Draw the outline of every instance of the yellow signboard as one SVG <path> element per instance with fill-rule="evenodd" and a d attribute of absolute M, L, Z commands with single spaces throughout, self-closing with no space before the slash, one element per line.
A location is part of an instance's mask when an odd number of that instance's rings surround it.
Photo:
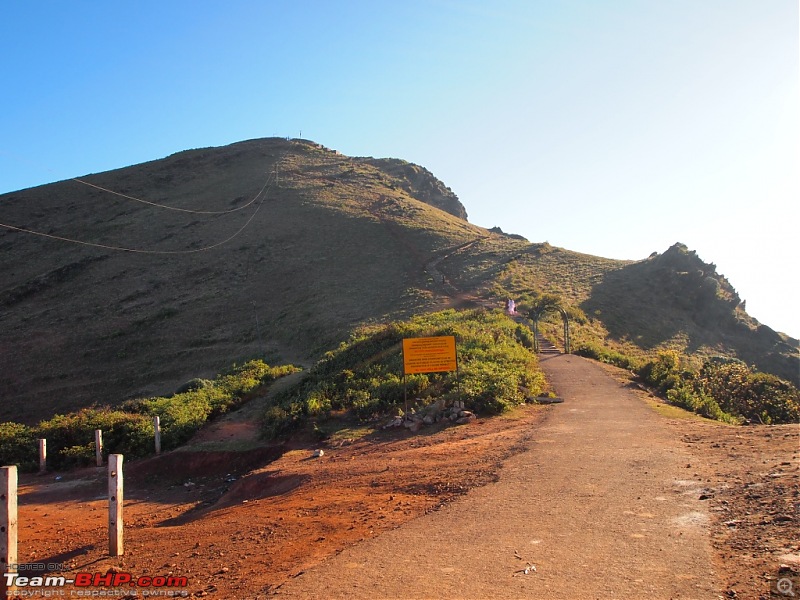
<path fill-rule="evenodd" d="M 441 336 L 437 337 L 409 338 L 403 339 L 403 361 L 405 374 L 457 371 L 456 346 L 454 336 Z"/>

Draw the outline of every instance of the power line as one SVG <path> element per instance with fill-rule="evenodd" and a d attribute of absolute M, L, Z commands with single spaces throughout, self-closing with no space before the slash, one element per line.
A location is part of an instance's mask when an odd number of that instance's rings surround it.
<path fill-rule="evenodd" d="M 2 223 L 0 223 L 0 227 L 11 230 L 65 242 L 109 250 L 143 254 L 171 255 L 190 254 L 207 251 L 221 246 L 229 242 L 238 236 L 251 223 L 263 204 L 265 198 L 262 198 L 253 213 L 241 228 L 232 235 L 224 240 L 215 244 L 201 248 L 189 250 L 154 250 L 140 249 L 95 243 L 76 239 L 59 236 Z M 251 205 L 263 192 L 265 197 L 271 187 L 270 182 L 272 178 L 272 173 L 259 192 L 250 203 Z"/>
<path fill-rule="evenodd" d="M 69 178 L 69 180 L 108 193 L 127 199 L 163 209 L 194 214 L 219 215 L 226 214 L 239 211 L 249 207 L 256 201 L 261 192 L 254 197 L 247 203 L 239 207 L 227 210 L 221 211 L 198 210 L 181 208 L 162 204 L 142 199 L 97 185 L 80 178 Z M 10 156 L 14 159 L 34 165 L 41 166 L 34 162 L 16 155 L 5 150 L 0 149 L 0 154 Z M 44 165 L 45 169 L 51 172 L 54 172 Z"/>
<path fill-rule="evenodd" d="M 248 207 L 254 203 L 258 196 L 257 194 L 251 201 L 244 205 L 236 208 L 223 211 L 211 211 L 187 209 L 156 203 L 118 192 L 108 189 L 78 178 L 71 178 L 70 180 L 99 190 L 137 202 L 164 209 L 188 213 L 197 214 L 217 215 L 226 214 L 238 211 Z"/>

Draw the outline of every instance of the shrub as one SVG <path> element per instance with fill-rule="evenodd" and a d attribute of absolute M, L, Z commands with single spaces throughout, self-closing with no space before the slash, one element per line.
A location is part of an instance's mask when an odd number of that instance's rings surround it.
<path fill-rule="evenodd" d="M 35 434 L 31 428 L 22 424 L 7 422 L 0 424 L 0 464 L 5 465 L 18 464 L 21 470 L 31 470 L 38 465 L 38 449 Z"/>
<path fill-rule="evenodd" d="M 715 357 L 707 360 L 698 372 L 685 367 L 686 358 L 673 351 L 659 353 L 656 359 L 645 364 L 637 373 L 647 383 L 657 388 L 672 403 L 711 418 L 729 422 L 739 422 L 745 420 L 767 424 L 800 422 L 800 392 L 791 384 L 773 375 L 754 371 L 741 361 L 723 357 Z"/>
<path fill-rule="evenodd" d="M 360 419 L 368 419 L 393 412 L 403 405 L 404 394 L 413 402 L 430 403 L 437 398 L 462 399 L 474 410 L 496 413 L 524 401 L 527 394 L 538 395 L 544 388 L 544 377 L 538 369 L 536 356 L 531 352 L 533 334 L 499 312 L 448 310 L 419 316 L 408 321 L 369 327 L 358 330 L 335 350 L 327 353 L 302 382 L 276 396 L 264 416 L 264 435 L 274 437 L 302 424 L 309 418 L 323 416 L 330 410 L 349 410 Z M 457 341 L 459 372 L 402 375 L 402 338 L 455 335 Z"/>
<path fill-rule="evenodd" d="M 94 460 L 94 431 L 100 429 L 103 433 L 103 455 L 115 453 L 133 457 L 145 456 L 152 451 L 154 431 L 152 421 L 145 416 L 103 408 L 90 408 L 66 415 L 56 415 L 50 420 L 41 422 L 35 429 L 36 437 L 47 439 L 48 451 L 48 466 L 57 469 L 68 468 L 84 464 L 83 455 L 89 456 L 89 461 Z M 86 448 L 91 444 L 91 451 L 77 450 Z"/>
<path fill-rule="evenodd" d="M 163 449 L 174 448 L 184 442 L 210 418 L 236 407 L 259 390 L 260 386 L 300 369 L 291 365 L 271 367 L 258 359 L 232 368 L 230 372 L 219 376 L 213 381 L 195 380 L 182 387 L 191 388 L 174 396 L 125 401 L 117 410 L 106 407 L 87 408 L 65 415 L 56 415 L 32 428 L 17 423 L 0 423 L 0 458 L 4 464 L 18 464 L 23 470 L 32 470 L 38 467 L 37 438 L 47 439 L 48 466 L 54 470 L 89 464 L 95 460 L 94 431 L 99 428 L 103 433 L 103 454 L 119 453 L 134 458 L 147 455 L 154 451 L 154 416 L 160 416 Z"/>
<path fill-rule="evenodd" d="M 637 371 L 641 366 L 639 361 L 622 353 L 592 344 L 584 343 L 576 347 L 573 351 L 574 354 L 589 358 L 625 369 L 633 371 Z"/>
<path fill-rule="evenodd" d="M 770 374 L 755 372 L 742 362 L 733 360 L 721 360 L 717 358 L 706 362 L 700 371 L 699 380 L 704 389 L 717 400 L 724 410 L 754 422 L 769 424 L 776 423 L 795 423 L 800 421 L 800 392 L 790 383 Z"/>
<path fill-rule="evenodd" d="M 193 378 L 179 387 L 175 393 L 179 394 L 187 392 L 199 390 L 212 384 L 212 382 L 206 379 L 197 378 Z"/>
<path fill-rule="evenodd" d="M 711 419 L 732 423 L 741 422 L 731 415 L 723 411 L 715 399 L 703 391 L 698 389 L 690 383 L 686 381 L 682 381 L 667 392 L 667 399 L 673 404 Z"/>

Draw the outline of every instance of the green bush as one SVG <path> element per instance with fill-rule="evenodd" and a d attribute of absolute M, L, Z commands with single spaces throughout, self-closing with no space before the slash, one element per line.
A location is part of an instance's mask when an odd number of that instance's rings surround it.
<path fill-rule="evenodd" d="M 194 380 L 183 387 L 190 388 L 173 396 L 126 401 L 116 410 L 108 407 L 88 408 L 65 415 L 56 415 L 32 428 L 17 423 L 0 423 L 0 458 L 4 464 L 18 464 L 22 470 L 32 470 L 38 466 L 37 438 L 47 439 L 48 467 L 56 470 L 93 463 L 95 459 L 94 431 L 98 429 L 103 432 L 103 455 L 114 453 L 133 458 L 145 456 L 154 451 L 154 416 L 159 416 L 162 434 L 162 449 L 175 448 L 187 440 L 209 419 L 239 406 L 264 385 L 277 378 L 300 370 L 292 365 L 271 367 L 258 359 L 232 368 L 230 372 L 219 376 L 214 381 Z"/>
<path fill-rule="evenodd" d="M 58 451 L 56 463 L 58 468 L 65 469 L 84 467 L 93 463 L 96 459 L 95 443 L 93 442 L 88 444 L 63 448 Z"/>
<path fill-rule="evenodd" d="M 636 371 L 642 367 L 639 361 L 622 353 L 592 344 L 584 343 L 577 346 L 573 351 L 574 354 L 593 359 L 608 364 L 632 371 Z"/>
<path fill-rule="evenodd" d="M 692 384 L 687 381 L 681 381 L 679 384 L 667 391 L 667 399 L 673 404 L 711 419 L 732 423 L 736 423 L 740 422 L 738 419 L 722 410 L 722 409 L 714 398 L 703 391 L 695 388 Z"/>
<path fill-rule="evenodd" d="M 35 429 L 36 437 L 46 439 L 48 451 L 48 466 L 57 470 L 86 464 L 94 460 L 94 431 L 98 429 L 102 431 L 103 452 L 105 456 L 109 454 L 123 454 L 134 458 L 144 456 L 152 451 L 154 433 L 152 420 L 144 416 L 107 408 L 90 408 L 66 415 L 56 415 L 50 420 L 41 422 Z M 91 452 L 77 449 L 92 446 Z M 90 457 L 84 462 L 85 455 Z"/>
<path fill-rule="evenodd" d="M 252 360 L 240 366 L 235 366 L 227 373 L 219 375 L 215 380 L 206 382 L 194 389 L 171 396 L 137 400 L 124 404 L 128 409 L 150 417 L 159 416 L 162 433 L 162 448 L 166 450 L 175 448 L 186 442 L 208 420 L 238 407 L 262 386 L 280 377 L 298 371 L 298 368 L 290 365 L 271 367 L 260 360 Z"/>
<path fill-rule="evenodd" d="M 530 349 L 533 344 L 530 332 L 499 312 L 449 310 L 416 317 L 408 321 L 360 329 L 338 348 L 326 354 L 303 381 L 273 398 L 274 403 L 264 415 L 264 432 L 269 437 L 282 434 L 312 418 L 323 418 L 332 410 L 348 410 L 361 419 L 369 419 L 394 412 L 404 405 L 405 395 L 413 405 L 432 402 L 441 397 L 451 400 L 462 399 L 473 410 L 497 413 L 525 400 L 526 393 L 537 396 L 544 388 L 544 378 Z M 402 339 L 410 337 L 456 336 L 460 372 L 407 375 L 403 380 Z"/>
<path fill-rule="evenodd" d="M 665 351 L 639 369 L 638 374 L 645 382 L 654 387 L 672 403 L 710 418 L 730 422 L 748 421 L 771 424 L 800 422 L 800 392 L 792 384 L 772 375 L 755 371 L 739 360 L 722 357 L 708 359 L 698 372 L 687 367 L 686 358 L 673 351 Z"/>
<path fill-rule="evenodd" d="M 800 421 L 800 392 L 790 383 L 770 374 L 755 372 L 740 361 L 715 358 L 707 361 L 703 366 L 699 375 L 699 382 L 707 392 L 716 399 L 724 410 L 753 422 L 760 422 L 765 424 L 796 423 Z"/>
<path fill-rule="evenodd" d="M 22 424 L 7 422 L 0 424 L 0 465 L 9 465 L 18 464 L 22 470 L 33 470 L 38 464 L 38 447 L 36 435 L 30 427 Z"/>

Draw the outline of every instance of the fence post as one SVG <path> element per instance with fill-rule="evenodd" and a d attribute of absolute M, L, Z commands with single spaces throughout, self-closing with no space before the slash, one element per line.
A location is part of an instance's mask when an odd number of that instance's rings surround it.
<path fill-rule="evenodd" d="M 43 474 L 46 470 L 46 439 L 38 439 L 39 463 L 39 472 Z"/>
<path fill-rule="evenodd" d="M 17 572 L 17 545 L 18 539 L 17 504 L 17 485 L 18 479 L 17 466 L 5 466 L 0 469 L 0 576 L 0 598 L 6 598 L 8 591 L 13 590 L 15 586 L 7 585 L 4 573 Z"/>
<path fill-rule="evenodd" d="M 155 450 L 156 454 L 161 454 L 161 439 L 160 420 L 160 416 L 154 416 L 154 421 L 155 443 Z"/>
<path fill-rule="evenodd" d="M 123 464 L 123 455 L 119 454 L 110 454 L 108 464 L 109 521 L 109 556 L 122 556 L 124 553 L 123 534 L 123 473 L 122 468 Z"/>
<path fill-rule="evenodd" d="M 99 467 L 103 466 L 102 443 L 102 430 L 96 429 L 94 433 L 95 435 L 96 464 Z"/>

